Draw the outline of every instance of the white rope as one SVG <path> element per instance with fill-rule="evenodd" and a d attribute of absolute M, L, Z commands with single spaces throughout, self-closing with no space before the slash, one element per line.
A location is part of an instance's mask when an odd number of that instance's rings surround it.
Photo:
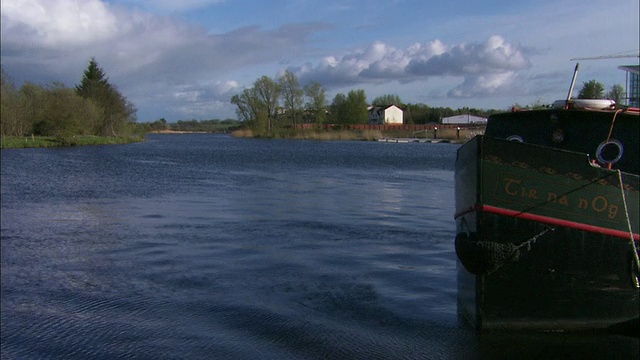
<path fill-rule="evenodd" d="M 622 198 L 625 214 L 626 221 L 630 236 L 630 242 L 633 249 L 633 253 L 636 264 L 636 269 L 640 271 L 640 260 L 634 238 L 630 219 L 627 204 L 622 177 L 622 173 L 619 169 L 617 171 L 620 184 Z M 636 288 L 640 287 L 637 275 L 633 281 Z"/>
<path fill-rule="evenodd" d="M 546 227 L 544 230 L 537 234 L 532 237 L 526 241 L 517 246 L 516 249 L 519 249 L 525 246 L 527 246 L 527 250 L 530 251 L 531 249 L 531 243 L 535 244 L 538 238 L 543 235 L 550 231 L 554 231 L 556 229 L 554 228 Z"/>

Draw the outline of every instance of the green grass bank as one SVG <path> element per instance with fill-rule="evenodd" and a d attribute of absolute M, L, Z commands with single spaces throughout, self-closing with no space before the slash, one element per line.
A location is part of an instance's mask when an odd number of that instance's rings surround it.
<path fill-rule="evenodd" d="M 78 146 L 92 146 L 105 145 L 124 144 L 144 141 L 144 136 L 106 137 L 99 136 L 85 135 L 83 136 L 76 136 L 64 138 L 45 136 L 30 136 L 26 137 L 6 136 L 2 136 L 0 143 L 0 149 L 31 148 L 67 147 Z"/>

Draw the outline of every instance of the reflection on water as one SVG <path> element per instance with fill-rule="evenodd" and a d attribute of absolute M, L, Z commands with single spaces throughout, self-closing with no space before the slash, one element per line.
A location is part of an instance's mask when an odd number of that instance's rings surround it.
<path fill-rule="evenodd" d="M 478 336 L 478 352 L 483 358 L 496 359 L 619 359 L 636 359 L 640 356 L 638 339 L 634 337 L 587 334 L 518 334 L 498 333 L 496 334 L 485 334 Z"/>
<path fill-rule="evenodd" d="M 456 320 L 455 256 L 453 249 L 453 167 L 456 145 L 246 140 L 214 135 L 158 136 L 144 143 L 122 146 L 2 151 L 2 273 L 2 358 L 250 358 L 273 359 L 353 358 L 357 359 L 638 358 L 638 339 L 613 336 L 494 334 L 479 336 Z"/>

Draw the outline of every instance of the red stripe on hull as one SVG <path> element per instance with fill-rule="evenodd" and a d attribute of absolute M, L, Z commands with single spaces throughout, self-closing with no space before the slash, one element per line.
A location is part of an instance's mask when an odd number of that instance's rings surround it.
<path fill-rule="evenodd" d="M 504 216 L 513 217 L 534 221 L 547 224 L 565 227 L 585 231 L 602 234 L 615 237 L 630 239 L 630 233 L 624 231 L 616 230 L 570 221 L 544 216 L 516 211 L 488 205 L 475 205 L 477 206 L 456 213 L 456 218 L 470 212 L 474 211 L 485 212 Z M 639 241 L 640 239 L 640 234 L 633 233 L 634 240 Z"/>

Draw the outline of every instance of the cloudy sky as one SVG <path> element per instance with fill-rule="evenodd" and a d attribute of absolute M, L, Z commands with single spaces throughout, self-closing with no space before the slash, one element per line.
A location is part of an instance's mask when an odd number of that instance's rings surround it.
<path fill-rule="evenodd" d="M 1 0 L 1 65 L 18 86 L 27 81 L 44 85 L 57 80 L 70 87 L 79 83 L 90 58 L 94 57 L 115 86 L 137 107 L 139 121 L 226 118 L 236 118 L 230 98 L 264 75 L 274 78 L 287 69 L 294 72 L 303 84 L 317 80 L 327 88 L 329 102 L 339 92 L 364 88 L 369 101 L 383 94 L 396 94 L 405 102 L 438 106 L 507 109 L 514 104 L 549 103 L 566 96 L 577 57 L 638 54 L 639 40 L 639 0 L 547 0 L 531 1 L 509 0 L 395 0 L 377 1 L 355 0 Z M 582 61 L 577 88 L 584 82 L 595 78 L 607 87 L 625 83 L 625 73 L 616 68 L 620 65 L 638 64 L 638 57 Z"/>

